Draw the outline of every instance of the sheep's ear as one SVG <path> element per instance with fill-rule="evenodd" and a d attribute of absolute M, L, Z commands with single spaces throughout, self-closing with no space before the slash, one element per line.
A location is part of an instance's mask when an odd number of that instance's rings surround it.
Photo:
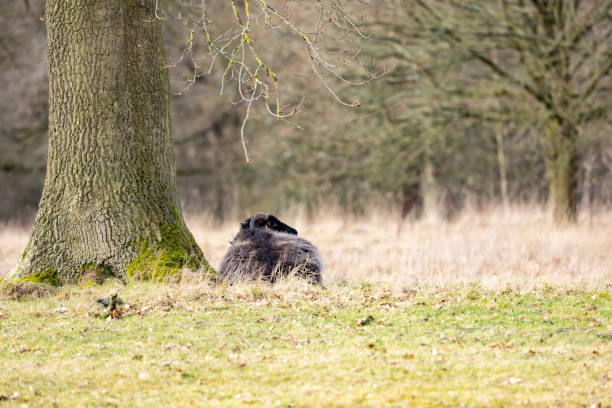
<path fill-rule="evenodd" d="M 273 215 L 269 215 L 268 218 L 267 222 L 267 226 L 271 229 L 276 231 L 283 232 L 295 235 L 299 234 L 297 230 L 282 222 L 277 218 Z"/>
<path fill-rule="evenodd" d="M 251 230 L 257 228 L 262 228 L 267 225 L 266 224 L 269 216 L 263 213 L 258 213 L 254 216 L 253 216 L 250 222 L 250 226 Z"/>

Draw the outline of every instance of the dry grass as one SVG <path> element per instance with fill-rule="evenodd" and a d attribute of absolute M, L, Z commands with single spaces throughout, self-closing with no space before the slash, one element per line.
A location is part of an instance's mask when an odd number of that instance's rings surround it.
<path fill-rule="evenodd" d="M 467 212 L 451 223 L 435 220 L 405 221 L 398 236 L 398 214 L 374 212 L 358 219 L 330 211 L 310 219 L 299 213 L 292 216 L 279 214 L 280 218 L 298 229 L 300 235 L 312 241 L 321 250 L 327 269 L 326 281 L 357 280 L 392 282 L 402 285 L 413 282 L 443 285 L 475 282 L 490 288 L 512 285 L 527 288 L 544 284 L 568 285 L 589 288 L 601 288 L 612 283 L 612 214 L 607 212 L 580 219 L 577 224 L 563 228 L 554 228 L 546 210 L 532 206 L 514 208 L 506 212 L 498 208 L 485 213 Z M 201 215 L 188 217 L 188 223 L 205 253 L 214 266 L 219 264 L 228 244 L 237 231 L 239 221 L 217 227 L 212 226 L 210 219 Z"/>
<path fill-rule="evenodd" d="M 0 277 L 1 277 L 8 273 L 15 265 L 18 260 L 21 256 L 28 240 L 29 228 L 24 227 L 17 223 L 11 223 L 7 224 L 0 224 Z"/>
<path fill-rule="evenodd" d="M 293 211 L 293 215 L 277 214 L 285 221 L 298 229 L 300 235 L 310 240 L 320 249 L 326 264 L 328 282 L 364 280 L 398 283 L 401 287 L 412 282 L 440 285 L 475 282 L 490 288 L 513 286 L 525 288 L 550 284 L 598 289 L 612 284 L 612 211 L 604 212 L 580 219 L 577 224 L 563 228 L 554 228 L 546 210 L 534 206 L 514 208 L 506 212 L 496 209 L 483 213 L 466 212 L 450 223 L 435 220 L 405 221 L 398 237 L 398 215 L 372 211 L 370 215 L 358 218 L 346 216 L 336 211 L 326 211 L 315 217 L 306 217 L 301 211 Z M 239 220 L 219 226 L 208 216 L 203 214 L 187 215 L 187 222 L 211 264 L 217 267 L 231 240 L 237 231 Z M 28 228 L 10 224 L 0 226 L 0 276 L 4 275 L 14 266 L 27 242 Z"/>

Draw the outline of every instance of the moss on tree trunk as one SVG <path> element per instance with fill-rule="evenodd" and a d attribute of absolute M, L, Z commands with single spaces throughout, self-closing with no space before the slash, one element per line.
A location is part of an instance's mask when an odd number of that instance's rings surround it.
<path fill-rule="evenodd" d="M 575 221 L 577 217 L 577 184 L 578 160 L 576 143 L 577 139 L 577 130 L 570 124 L 564 124 L 553 118 L 548 124 L 547 131 L 547 155 L 546 160 L 549 183 L 549 200 L 552 205 L 553 211 L 553 219 L 557 225 Z"/>
<path fill-rule="evenodd" d="M 48 280 L 54 284 L 79 281 L 83 271 L 97 271 L 123 278 L 129 269 L 131 277 L 148 278 L 175 275 L 184 267 L 211 269 L 185 224 L 180 210 L 170 129 L 169 82 L 159 20 L 154 17 L 155 0 L 47 0 L 45 14 L 48 36 L 49 88 L 49 152 L 44 190 L 29 242 L 22 258 L 10 277 L 25 280 Z"/>

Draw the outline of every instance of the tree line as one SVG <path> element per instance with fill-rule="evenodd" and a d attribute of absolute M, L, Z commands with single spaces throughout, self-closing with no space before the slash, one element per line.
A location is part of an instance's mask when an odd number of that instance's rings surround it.
<path fill-rule="evenodd" d="M 359 43 L 359 59 L 386 72 L 380 79 L 353 88 L 340 82 L 333 84 L 344 100 L 359 101 L 360 108 L 339 106 L 313 77 L 300 40 L 283 33 L 266 36 L 262 56 L 278 72 L 281 96 L 298 107 L 297 115 L 283 122 L 268 117 L 262 107 L 254 107 L 245 131 L 252 164 L 244 163 L 239 134 L 245 112 L 244 106 L 234 104 L 237 90 L 229 88 L 219 96 L 219 85 L 225 65 L 218 61 L 211 75 L 197 76 L 186 92 L 172 96 L 172 122 L 178 181 L 184 206 L 208 210 L 221 220 L 265 207 L 275 211 L 298 202 L 312 209 L 330 202 L 359 213 L 370 205 L 400 205 L 412 199 L 421 210 L 451 213 L 464 206 L 523 201 L 552 202 L 558 222 L 575 218 L 578 208 L 608 203 L 612 197 L 610 123 L 611 3 L 604 1 L 485 1 L 452 2 L 380 0 L 360 9 L 360 28 L 372 37 Z M 12 97 L 2 101 L 0 136 L 3 144 L 0 175 L 12 198 L 1 213 L 7 218 L 14 214 L 14 203 L 23 200 L 35 209 L 42 185 L 47 131 L 47 101 L 44 24 L 40 20 L 44 2 L 12 0 L 3 4 L 0 54 L 1 80 Z M 193 20 L 200 11 L 188 2 L 159 2 L 173 93 L 180 93 L 194 70 L 190 55 L 181 59 Z M 220 26 L 231 23 L 232 13 L 218 13 Z M 194 41 L 195 57 L 207 45 L 198 37 Z M 305 9 L 301 18 L 307 20 L 315 12 Z M 359 76 L 351 67 L 342 74 Z M 336 52 L 328 43 L 321 52 Z M 24 103 L 14 104 L 11 98 L 18 98 Z"/>

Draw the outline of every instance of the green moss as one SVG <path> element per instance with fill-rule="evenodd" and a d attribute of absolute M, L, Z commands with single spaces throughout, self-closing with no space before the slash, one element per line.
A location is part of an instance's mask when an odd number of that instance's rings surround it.
<path fill-rule="evenodd" d="M 76 279 L 79 284 L 83 286 L 92 286 L 101 285 L 108 278 L 113 277 L 112 271 L 107 267 L 103 265 L 98 265 L 94 263 L 89 263 L 82 266 L 79 270 Z"/>
<path fill-rule="evenodd" d="M 60 286 L 61 284 L 57 272 L 54 268 L 48 268 L 50 269 L 43 270 L 36 273 L 31 274 L 27 276 L 20 278 L 19 281 L 28 282 L 41 283 L 48 284 L 54 286 Z"/>
<path fill-rule="evenodd" d="M 173 208 L 176 221 L 161 228 L 161 241 L 152 243 L 142 240 L 140 247 L 140 252 L 132 262 L 126 267 L 127 279 L 150 280 L 159 281 L 180 278 L 183 267 L 193 270 L 204 269 L 206 273 L 216 273 L 206 260 L 191 233 L 184 227 L 180 213 L 177 208 Z"/>

